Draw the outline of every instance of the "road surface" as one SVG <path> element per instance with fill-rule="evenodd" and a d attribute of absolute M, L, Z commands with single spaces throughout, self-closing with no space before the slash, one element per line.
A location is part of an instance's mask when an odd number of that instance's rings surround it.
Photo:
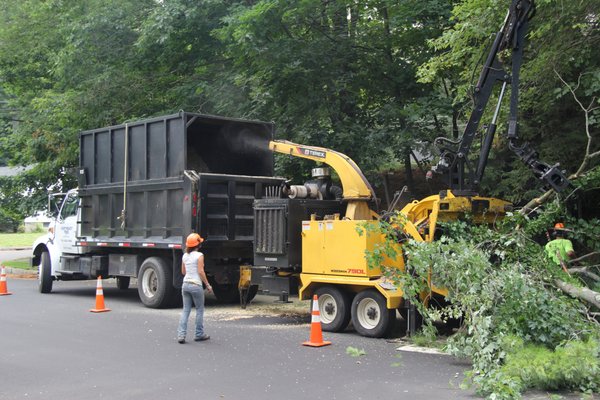
<path fill-rule="evenodd" d="M 178 344 L 175 333 L 180 309 L 153 310 L 141 306 L 135 289 L 120 291 L 110 279 L 104 283 L 105 303 L 112 312 L 96 314 L 87 311 L 95 305 L 95 282 L 55 282 L 52 294 L 38 294 L 36 280 L 9 279 L 8 286 L 13 295 L 0 297 L 0 369 L 2 377 L 0 400 L 39 399 L 191 399 L 366 399 L 474 399 L 474 394 L 457 389 L 468 364 L 447 355 L 425 354 L 397 351 L 399 344 L 393 340 L 363 338 L 351 332 L 335 334 L 324 333 L 325 339 L 334 342 L 331 346 L 316 348 L 302 346 L 301 342 L 308 340 L 310 332 L 308 304 L 275 304 L 273 298 L 262 296 L 246 310 L 233 306 L 217 305 L 210 295 L 207 300 L 206 330 L 212 339 L 206 342 Z M 363 350 L 365 355 L 353 358 L 346 351 L 349 346 Z"/>
<path fill-rule="evenodd" d="M 95 304 L 95 281 L 54 282 L 53 293 L 45 295 L 37 292 L 37 280 L 10 277 L 7 283 L 11 296 L 0 296 L 0 400 L 126 399 L 284 399 L 288 400 L 321 399 L 412 399 L 478 399 L 473 392 L 457 388 L 470 364 L 450 356 L 399 351 L 405 327 L 401 320 L 391 339 L 368 339 L 355 334 L 351 327 L 344 333 L 324 333 L 325 340 L 332 341 L 332 346 L 311 348 L 300 345 L 310 337 L 309 302 L 275 303 L 273 298 L 259 295 L 246 311 L 235 305 L 218 305 L 213 296 L 208 296 L 205 318 L 206 332 L 212 336 L 208 342 L 178 344 L 175 338 L 180 309 L 155 310 L 142 307 L 135 288 L 124 291 L 118 290 L 113 279 L 104 282 L 105 301 L 111 312 L 99 314 L 88 312 Z M 531 391 L 522 397 L 528 400 L 586 398 L 576 394 L 555 395 Z M 365 355 L 353 357 L 346 352 L 349 347 L 364 351 Z"/>

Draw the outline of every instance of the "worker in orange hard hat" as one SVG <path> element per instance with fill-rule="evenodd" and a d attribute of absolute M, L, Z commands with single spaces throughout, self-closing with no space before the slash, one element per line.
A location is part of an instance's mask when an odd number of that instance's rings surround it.
<path fill-rule="evenodd" d="M 545 251 L 548 257 L 557 265 L 562 266 L 566 271 L 566 264 L 569 259 L 575 258 L 575 254 L 572 243 L 569 239 L 565 238 L 568 231 L 565 227 L 564 223 L 558 222 L 554 225 L 553 234 L 555 238 L 545 245 Z"/>
<path fill-rule="evenodd" d="M 185 251 L 182 257 L 181 271 L 184 276 L 182 288 L 183 308 L 178 327 L 177 334 L 178 343 L 185 343 L 187 331 L 187 325 L 192 306 L 193 304 L 196 308 L 195 331 L 194 341 L 203 341 L 211 338 L 205 334 L 203 325 L 204 303 L 205 298 L 203 284 L 204 284 L 209 292 L 212 292 L 212 288 L 208 281 L 204 268 L 204 256 L 199 250 L 201 244 L 204 240 L 198 233 L 192 233 L 187 237 Z"/>

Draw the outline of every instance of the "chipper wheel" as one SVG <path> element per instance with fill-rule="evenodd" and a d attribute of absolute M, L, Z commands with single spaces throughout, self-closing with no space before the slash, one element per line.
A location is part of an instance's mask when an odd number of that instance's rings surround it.
<path fill-rule="evenodd" d="M 316 290 L 315 294 L 318 296 L 321 326 L 323 331 L 336 332 L 344 330 L 347 326 L 351 317 L 350 306 L 351 308 L 350 298 L 343 290 L 334 286 L 323 286 Z"/>
<path fill-rule="evenodd" d="M 386 308 L 386 299 L 377 290 L 371 289 L 367 289 L 357 294 L 352 302 L 352 308 L 351 312 L 352 322 L 356 331 L 363 336 L 378 338 L 386 335 L 394 328 L 396 317 L 396 310 Z"/>

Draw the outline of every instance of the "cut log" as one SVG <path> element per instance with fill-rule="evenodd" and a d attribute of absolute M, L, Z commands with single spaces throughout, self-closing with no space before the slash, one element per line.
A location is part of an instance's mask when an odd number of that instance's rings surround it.
<path fill-rule="evenodd" d="M 600 309 L 600 293 L 594 291 L 587 288 L 582 287 L 578 287 L 574 285 L 567 283 L 563 281 L 556 280 L 555 283 L 561 290 L 571 296 L 584 301 L 595 306 Z"/>

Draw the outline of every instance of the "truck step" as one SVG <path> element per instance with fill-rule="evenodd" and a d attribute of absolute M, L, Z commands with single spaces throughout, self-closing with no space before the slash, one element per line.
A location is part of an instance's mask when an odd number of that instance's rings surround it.
<path fill-rule="evenodd" d="M 83 275 L 81 272 L 77 271 L 59 270 L 56 271 L 56 272 L 61 274 L 62 275 L 67 275 L 75 277 L 79 276 L 83 277 Z"/>

